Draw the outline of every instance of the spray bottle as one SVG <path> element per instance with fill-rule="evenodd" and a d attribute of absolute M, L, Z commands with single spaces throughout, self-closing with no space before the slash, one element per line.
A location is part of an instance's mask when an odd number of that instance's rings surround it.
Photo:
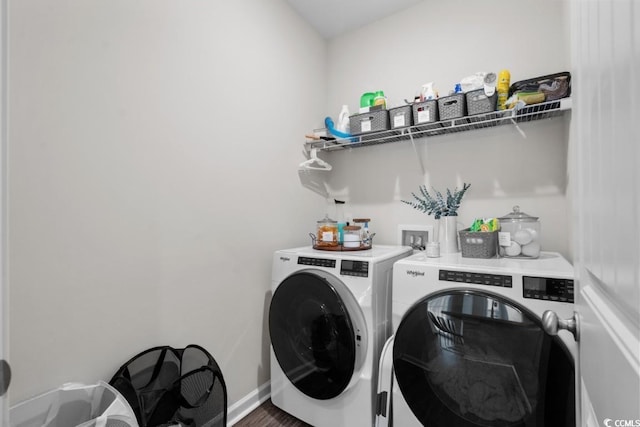
<path fill-rule="evenodd" d="M 422 85 L 421 96 L 421 101 L 423 101 L 435 99 L 435 94 L 433 88 L 433 82 L 430 82 Z"/>
<path fill-rule="evenodd" d="M 508 95 L 510 84 L 510 72 L 506 69 L 499 72 L 497 80 L 496 90 L 497 94 L 497 110 L 506 110 L 506 102 Z"/>

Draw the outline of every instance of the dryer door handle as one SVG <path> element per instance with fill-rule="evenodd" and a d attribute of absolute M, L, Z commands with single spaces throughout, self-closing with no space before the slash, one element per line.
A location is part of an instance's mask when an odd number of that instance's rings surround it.
<path fill-rule="evenodd" d="M 554 336 L 558 334 L 558 331 L 563 329 L 568 331 L 573 335 L 575 342 L 579 341 L 579 325 L 577 313 L 574 312 L 573 316 L 570 318 L 565 320 L 559 318 L 555 312 L 551 310 L 547 310 L 543 313 L 542 320 L 542 326 L 544 331 L 549 335 Z"/>

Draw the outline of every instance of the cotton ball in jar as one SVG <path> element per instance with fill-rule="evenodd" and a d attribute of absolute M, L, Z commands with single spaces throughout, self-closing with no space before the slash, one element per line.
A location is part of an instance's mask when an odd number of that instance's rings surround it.
<path fill-rule="evenodd" d="M 521 251 L 521 247 L 517 242 L 513 241 L 512 241 L 510 245 L 511 246 L 505 247 L 505 255 L 508 256 L 516 256 L 520 255 Z"/>
<path fill-rule="evenodd" d="M 532 237 L 532 242 L 537 242 L 539 237 L 538 232 L 538 231 L 532 228 L 528 228 L 525 230 L 528 230 Z"/>
<path fill-rule="evenodd" d="M 522 254 L 529 257 L 538 257 L 540 253 L 541 247 L 539 243 L 537 242 L 532 242 L 522 247 Z"/>
<path fill-rule="evenodd" d="M 533 236 L 531 232 L 531 229 L 521 229 L 514 233 L 513 238 L 513 240 L 521 246 L 526 245 L 532 242 L 533 240 Z"/>

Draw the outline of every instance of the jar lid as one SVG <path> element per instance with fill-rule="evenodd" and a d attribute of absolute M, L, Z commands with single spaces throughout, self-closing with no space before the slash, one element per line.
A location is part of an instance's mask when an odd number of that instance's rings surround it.
<path fill-rule="evenodd" d="M 350 231 L 357 231 L 361 229 L 361 227 L 359 226 L 345 226 L 344 225 L 343 230 Z"/>
<path fill-rule="evenodd" d="M 355 223 L 364 223 L 372 221 L 368 218 L 354 218 L 353 221 Z"/>
<path fill-rule="evenodd" d="M 533 222 L 537 221 L 539 217 L 531 216 L 525 213 L 520 211 L 520 207 L 517 205 L 513 207 L 512 212 L 502 217 L 498 218 L 499 221 L 506 222 Z"/>
<path fill-rule="evenodd" d="M 337 221 L 334 220 L 328 217 L 328 214 L 326 214 L 324 218 L 316 222 L 321 223 L 336 223 L 337 225 Z"/>

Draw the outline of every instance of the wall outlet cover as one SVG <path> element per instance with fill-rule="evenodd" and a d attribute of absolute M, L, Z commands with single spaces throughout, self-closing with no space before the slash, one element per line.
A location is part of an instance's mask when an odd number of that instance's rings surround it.
<path fill-rule="evenodd" d="M 397 244 L 403 246 L 410 246 L 415 250 L 425 250 L 427 242 L 433 239 L 433 225 L 428 225 L 402 224 L 398 226 Z"/>

